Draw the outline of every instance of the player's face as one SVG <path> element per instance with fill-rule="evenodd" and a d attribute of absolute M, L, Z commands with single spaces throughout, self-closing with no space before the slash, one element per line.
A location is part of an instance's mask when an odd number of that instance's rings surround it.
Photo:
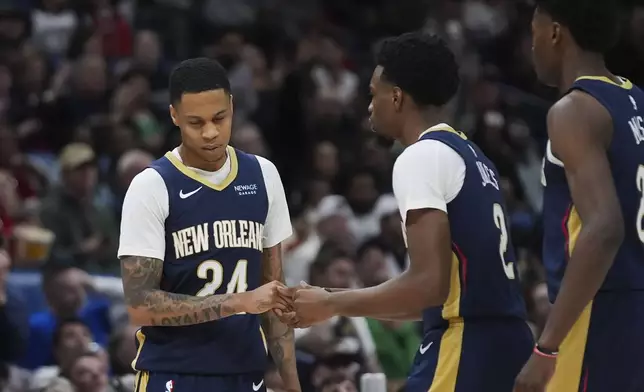
<path fill-rule="evenodd" d="M 374 70 L 370 84 L 371 101 L 369 107 L 370 121 L 372 129 L 379 134 L 389 138 L 395 138 L 398 133 L 395 120 L 396 106 L 398 102 L 395 97 L 395 89 L 393 85 L 382 79 L 383 67 L 377 66 Z"/>
<path fill-rule="evenodd" d="M 532 48 L 533 60 L 537 76 L 542 83 L 552 86 L 556 86 L 560 80 L 561 66 L 561 56 L 560 52 L 561 48 L 561 26 L 556 22 L 546 13 L 537 8 L 534 13 L 532 23 Z"/>
<path fill-rule="evenodd" d="M 222 89 L 195 93 L 186 93 L 176 105 L 171 105 L 170 110 L 173 122 L 180 128 L 183 147 L 204 162 L 213 163 L 224 160 L 226 156 L 226 147 L 230 142 L 233 111 L 232 96 Z"/>

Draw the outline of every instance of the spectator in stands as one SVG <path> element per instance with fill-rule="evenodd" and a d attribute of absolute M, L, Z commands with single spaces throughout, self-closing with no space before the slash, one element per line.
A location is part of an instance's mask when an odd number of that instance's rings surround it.
<path fill-rule="evenodd" d="M 89 331 L 87 335 L 102 346 L 106 347 L 111 332 L 110 305 L 107 301 L 97 297 L 87 299 L 87 274 L 77 268 L 69 267 L 50 267 L 43 273 L 43 288 L 50 310 L 32 314 L 29 323 L 29 344 L 26 356 L 21 360 L 21 365 L 28 369 L 35 369 L 41 366 L 52 365 L 56 363 L 54 352 L 57 336 L 55 331 L 61 331 L 61 320 L 79 318 Z"/>
<path fill-rule="evenodd" d="M 307 329 L 297 329 L 295 333 L 297 348 L 319 357 L 331 357 L 340 355 L 356 361 L 359 365 L 371 370 L 378 370 L 374 343 L 365 318 L 357 318 L 336 317 Z M 322 287 L 343 288 L 355 287 L 357 280 L 354 268 L 354 261 L 343 251 L 328 245 L 322 247 L 317 259 L 311 267 L 310 276 L 311 284 Z"/>
<path fill-rule="evenodd" d="M 76 357 L 69 369 L 67 375 L 73 386 L 75 392 L 108 392 L 114 390 L 109 383 L 108 368 L 103 360 L 94 352 L 90 351 Z"/>
<path fill-rule="evenodd" d="M 76 357 L 89 350 L 99 351 L 98 344 L 93 342 L 93 338 L 90 330 L 87 324 L 79 318 L 73 317 L 69 317 L 60 321 L 53 333 L 52 341 L 54 362 L 45 366 L 41 366 L 35 369 L 30 385 L 30 390 L 34 391 L 38 391 L 52 384 L 56 378 L 61 377 L 70 367 Z"/>
<path fill-rule="evenodd" d="M 113 378 L 113 384 L 125 387 L 134 385 L 135 379 L 134 371 L 132 368 L 132 363 L 136 356 L 136 344 L 133 338 L 138 328 L 131 325 L 127 325 L 114 333 L 111 338 L 109 348 L 110 367 Z"/>
<path fill-rule="evenodd" d="M 91 147 L 81 143 L 74 143 L 65 147 L 58 158 L 62 174 L 62 184 L 44 199 L 41 219 L 45 227 L 53 231 L 56 237 L 52 252 L 53 261 L 95 272 L 108 272 L 117 273 L 119 266 L 116 257 L 117 227 L 110 213 L 94 204 L 93 199 L 97 181 L 96 157 Z"/>
<path fill-rule="evenodd" d="M 10 363 L 19 359 L 26 347 L 27 343 L 27 316 L 23 303 L 7 286 L 7 280 L 11 264 L 9 253 L 0 245 L 0 364 Z"/>

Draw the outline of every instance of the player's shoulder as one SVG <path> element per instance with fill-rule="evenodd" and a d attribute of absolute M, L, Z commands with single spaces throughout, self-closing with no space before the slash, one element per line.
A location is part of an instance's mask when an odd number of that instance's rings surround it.
<path fill-rule="evenodd" d="M 434 165 L 438 163 L 447 164 L 454 162 L 462 162 L 462 156 L 451 147 L 442 141 L 434 139 L 424 139 L 416 142 L 407 147 L 397 158 L 394 165 L 394 170 L 408 170 L 417 167 L 428 167 L 425 165 Z"/>
<path fill-rule="evenodd" d="M 272 180 L 280 177 L 278 170 L 276 166 L 273 162 L 266 158 L 258 155 L 252 154 L 246 154 L 255 158 L 257 161 L 264 177 L 267 180 Z"/>
<path fill-rule="evenodd" d="M 548 112 L 547 117 L 549 124 L 557 124 L 563 122 L 571 122 L 591 124 L 597 125 L 597 124 L 610 119 L 610 114 L 603 104 L 589 93 L 581 90 L 573 90 L 562 97 L 552 105 Z"/>
<path fill-rule="evenodd" d="M 159 172 L 152 168 L 146 168 L 135 176 L 128 187 L 127 195 L 138 194 L 155 194 L 155 192 L 167 192 L 167 188 L 162 176 Z"/>

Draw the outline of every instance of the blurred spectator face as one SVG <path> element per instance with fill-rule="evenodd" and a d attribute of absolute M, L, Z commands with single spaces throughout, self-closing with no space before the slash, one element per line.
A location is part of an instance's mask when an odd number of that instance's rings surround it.
<path fill-rule="evenodd" d="M 329 182 L 321 179 L 315 179 L 310 181 L 308 185 L 307 204 L 313 207 L 317 206 L 322 198 L 330 194 L 331 188 Z"/>
<path fill-rule="evenodd" d="M 323 392 L 358 392 L 354 382 L 350 380 L 345 380 L 336 384 L 326 385 L 319 391 Z"/>
<path fill-rule="evenodd" d="M 134 177 L 150 165 L 154 159 L 151 155 L 146 152 L 139 150 L 133 150 L 124 154 L 119 160 L 117 168 L 119 177 L 119 181 L 123 190 L 127 190 Z"/>
<path fill-rule="evenodd" d="M 381 249 L 377 247 L 369 247 L 361 257 L 357 265 L 358 274 L 365 287 L 370 287 L 375 286 L 388 280 L 389 278 L 386 263 L 385 255 Z"/>
<path fill-rule="evenodd" d="M 154 70 L 157 66 L 161 56 L 161 46 L 159 38 L 155 32 L 148 30 L 144 30 L 138 32 L 135 38 L 134 53 L 133 55 L 135 64 L 147 70 Z"/>
<path fill-rule="evenodd" d="M 14 16 L 0 16 L 0 37 L 10 42 L 14 42 L 20 39 L 24 34 L 26 30 L 26 25 L 22 19 Z"/>
<path fill-rule="evenodd" d="M 325 141 L 317 144 L 314 150 L 314 163 L 313 161 L 314 168 L 318 173 L 326 179 L 333 179 L 336 175 L 339 169 L 338 156 L 338 151 L 336 147 L 333 143 Z"/>
<path fill-rule="evenodd" d="M 321 276 L 315 278 L 316 285 L 327 287 L 342 288 L 350 288 L 355 279 L 355 273 L 354 264 L 352 260 L 344 258 L 338 258 L 331 261 L 326 269 Z"/>
<path fill-rule="evenodd" d="M 89 95 L 97 96 L 102 94 L 106 91 L 107 85 L 107 68 L 104 59 L 98 56 L 86 55 L 78 61 L 75 67 L 74 77 L 75 87 L 78 92 Z"/>
<path fill-rule="evenodd" d="M 55 313 L 61 317 L 68 316 L 75 316 L 85 302 L 86 292 L 77 270 L 70 268 L 60 272 L 53 277 L 49 283 L 45 287 L 45 294 L 50 306 Z"/>
<path fill-rule="evenodd" d="M 57 363 L 61 368 L 66 369 L 70 366 L 75 357 L 88 350 L 92 343 L 92 337 L 88 327 L 81 323 L 70 322 L 61 327 L 59 340 L 54 348 L 54 353 Z"/>
<path fill-rule="evenodd" d="M 31 56 L 26 60 L 25 69 L 22 81 L 27 88 L 36 89 L 44 87 L 44 84 L 47 70 L 45 61 L 42 56 L 36 55 L 38 56 Z"/>
<path fill-rule="evenodd" d="M 8 168 L 12 166 L 13 162 L 19 153 L 18 147 L 14 136 L 12 132 L 6 129 L 0 129 L 0 167 Z"/>
<path fill-rule="evenodd" d="M 63 174 L 65 185 L 72 195 L 74 195 L 81 199 L 92 195 L 96 186 L 98 179 L 98 171 L 96 167 L 93 163 L 88 163 L 76 168 L 67 170 Z"/>
<path fill-rule="evenodd" d="M 402 232 L 400 214 L 396 212 L 383 217 L 381 221 L 381 237 L 386 240 L 388 244 L 397 240 L 403 240 Z"/>
<path fill-rule="evenodd" d="M 170 113 L 174 124 L 180 128 L 183 147 L 203 161 L 210 163 L 216 163 L 224 160 L 226 156 L 226 146 L 230 143 L 233 112 L 232 97 L 222 89 L 197 93 L 184 93 L 180 101 L 170 106 Z"/>
<path fill-rule="evenodd" d="M 399 89 L 394 90 L 393 85 L 381 79 L 383 71 L 383 66 L 377 66 L 374 71 L 370 83 L 371 102 L 368 108 L 370 116 L 369 120 L 373 130 L 381 135 L 390 139 L 395 139 L 401 133 L 400 124 L 395 113 L 401 109 L 402 100 L 401 93 Z"/>
<path fill-rule="evenodd" d="M 354 244 L 354 240 L 352 232 L 350 231 L 348 221 L 346 217 L 341 215 L 330 215 L 332 216 L 325 217 L 318 222 L 317 231 L 320 237 L 333 243 L 346 251 L 352 251 Z"/>
<path fill-rule="evenodd" d="M 13 82 L 11 72 L 8 67 L 4 66 L 0 66 L 0 96 L 7 96 L 11 89 Z"/>
<path fill-rule="evenodd" d="M 371 211 L 379 195 L 375 185 L 375 180 L 373 176 L 365 173 L 362 173 L 354 176 L 351 180 L 346 198 L 353 211 L 358 214 L 365 214 Z"/>
<path fill-rule="evenodd" d="M 326 65 L 331 68 L 338 68 L 342 67 L 344 56 L 343 50 L 338 44 L 338 43 L 331 39 L 326 38 L 321 41 L 321 48 L 320 53 L 322 62 Z"/>
<path fill-rule="evenodd" d="M 233 142 L 236 148 L 238 148 L 244 152 L 264 157 L 267 157 L 267 148 L 261 133 L 255 124 L 249 124 L 247 123 L 234 131 L 233 136 Z"/>
<path fill-rule="evenodd" d="M 560 78 L 561 60 L 560 45 L 558 45 L 561 41 L 561 29 L 555 29 L 555 24 L 551 17 L 540 9 L 536 9 L 532 21 L 532 53 L 533 61 L 536 73 L 540 81 L 545 84 L 551 86 L 555 86 Z"/>
<path fill-rule="evenodd" d="M 67 3 L 67 0 L 42 0 L 42 8 L 46 10 L 52 12 L 58 11 L 66 7 Z"/>
<path fill-rule="evenodd" d="M 108 386 L 108 381 L 107 368 L 101 359 L 91 355 L 83 355 L 76 360 L 70 371 L 70 380 L 75 387 L 76 392 L 101 392 L 106 390 Z"/>

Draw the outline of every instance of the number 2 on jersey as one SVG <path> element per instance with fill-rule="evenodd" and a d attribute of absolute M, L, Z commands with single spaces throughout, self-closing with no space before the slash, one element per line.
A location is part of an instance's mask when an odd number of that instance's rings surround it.
<path fill-rule="evenodd" d="M 507 251 L 508 243 L 509 239 L 507 230 L 505 217 L 503 209 L 501 205 L 496 202 L 493 206 L 493 217 L 496 225 L 500 232 L 499 253 L 500 257 L 503 267 L 503 269 L 508 279 L 515 279 L 515 275 L 513 266 L 513 262 L 505 263 L 505 254 Z"/>
<path fill-rule="evenodd" d="M 638 169 L 636 177 L 637 187 L 641 194 L 640 204 L 636 218 L 636 225 L 637 231 L 640 241 L 644 243 L 644 165 L 640 165 Z"/>
<path fill-rule="evenodd" d="M 224 273 L 223 265 L 219 261 L 213 260 L 206 260 L 199 265 L 197 269 L 197 275 L 200 279 L 209 280 L 198 293 L 195 295 L 200 297 L 212 295 L 220 288 L 223 283 Z M 233 271 L 230 282 L 228 283 L 226 293 L 229 294 L 246 292 L 248 286 L 247 281 L 247 271 L 248 261 L 244 259 L 240 259 L 237 263 Z"/>

